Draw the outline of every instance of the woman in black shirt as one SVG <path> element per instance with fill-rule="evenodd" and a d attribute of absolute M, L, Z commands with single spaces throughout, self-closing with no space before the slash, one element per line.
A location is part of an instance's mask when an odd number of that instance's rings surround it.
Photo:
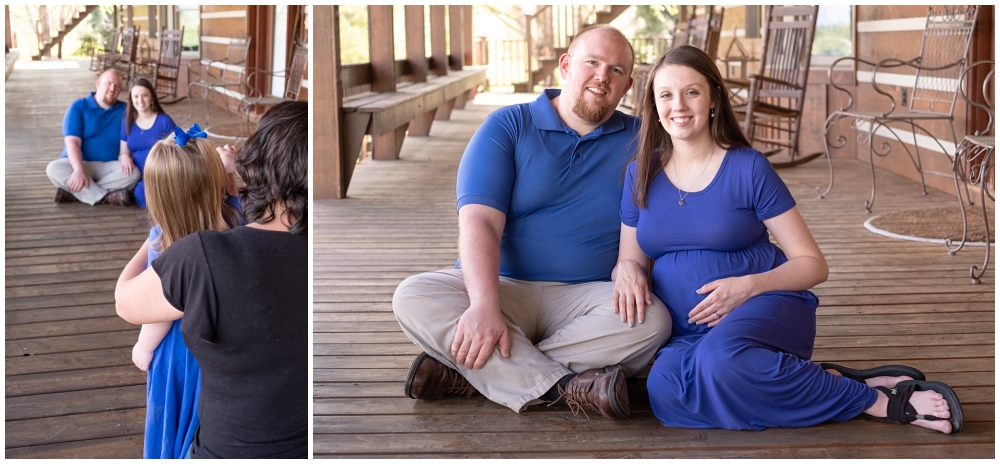
<path fill-rule="evenodd" d="M 234 155 L 238 173 L 247 185 L 241 190 L 246 226 L 222 232 L 202 231 L 178 240 L 144 272 L 146 257 L 143 249 L 125 268 L 116 287 L 116 305 L 119 316 L 133 324 L 172 321 L 184 316 L 180 326 L 185 342 L 202 369 L 202 390 L 199 408 L 201 424 L 189 455 L 194 458 L 307 458 L 308 399 L 308 346 L 307 221 L 308 111 L 306 102 L 288 102 L 277 105 L 261 117 L 257 130 L 239 153 L 228 147 L 219 150 L 223 157 Z"/>

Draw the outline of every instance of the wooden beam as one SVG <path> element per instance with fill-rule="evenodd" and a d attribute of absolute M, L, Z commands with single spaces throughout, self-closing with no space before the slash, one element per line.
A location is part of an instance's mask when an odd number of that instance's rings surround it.
<path fill-rule="evenodd" d="M 247 67 L 271 71 L 271 49 L 273 42 L 272 33 L 273 6 L 267 5 L 247 5 L 246 24 L 247 36 L 251 37 L 247 63 Z M 267 75 L 258 73 L 248 84 L 263 95 L 270 95 L 270 82 Z"/>
<path fill-rule="evenodd" d="M 405 19 L 407 59 L 410 64 L 414 82 L 425 82 L 427 79 L 429 64 L 426 56 L 424 26 L 424 5 L 407 5 L 405 8 Z"/>
<path fill-rule="evenodd" d="M 447 50 L 447 46 L 445 34 L 445 7 L 442 5 L 429 5 L 430 17 L 430 28 L 433 70 L 433 75 L 446 75 L 448 67 Z"/>
<path fill-rule="evenodd" d="M 381 136 L 373 138 L 372 149 L 372 158 L 378 160 L 393 160 L 398 159 L 401 146 L 405 137 L 408 124 L 407 123 Z"/>
<path fill-rule="evenodd" d="M 337 6 L 325 6 L 315 5 L 313 9 L 313 25 L 317 32 L 313 49 L 313 67 L 314 79 L 318 82 L 329 82 L 331 85 L 317 85 L 313 91 L 314 106 L 313 131 L 313 196 L 317 199 L 345 198 L 358 151 L 353 152 L 353 157 L 348 155 L 344 149 L 345 135 L 343 129 L 344 123 L 341 111 L 343 95 L 343 89 L 340 77 L 339 11 Z"/>
<path fill-rule="evenodd" d="M 373 72 L 373 81 L 371 87 L 372 92 L 396 92 L 396 86 L 392 9 L 391 5 L 368 6 L 369 12 L 369 30 L 370 60 Z"/>
<path fill-rule="evenodd" d="M 409 124 L 408 132 L 410 136 L 417 136 L 421 137 L 428 136 L 438 108 L 435 108 L 413 119 Z"/>
<path fill-rule="evenodd" d="M 450 46 L 449 63 L 449 69 L 461 70 L 464 62 L 464 54 L 463 50 L 464 40 L 463 38 L 464 34 L 464 7 L 460 5 L 449 6 L 449 42 Z"/>
<path fill-rule="evenodd" d="M 472 28 L 473 24 L 473 5 L 463 5 L 463 47 L 464 65 L 469 66 L 473 65 L 473 32 Z"/>

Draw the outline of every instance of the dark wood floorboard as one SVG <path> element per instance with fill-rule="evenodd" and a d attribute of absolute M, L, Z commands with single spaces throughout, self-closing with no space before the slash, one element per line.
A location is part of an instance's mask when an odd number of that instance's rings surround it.
<path fill-rule="evenodd" d="M 855 160 L 834 159 L 837 183 L 831 195 L 819 201 L 813 191 L 827 182 L 827 164 L 821 159 L 780 173 L 799 203 L 799 208 L 831 264 L 830 280 L 814 289 L 820 298 L 814 359 L 863 367 L 902 362 L 923 369 L 931 379 L 951 383 L 962 401 L 967 419 L 965 431 L 950 436 L 864 418 L 801 429 L 774 429 L 761 432 L 669 429 L 661 426 L 650 411 L 643 375 L 629 381 L 634 418 L 621 422 L 575 417 L 567 411 L 533 407 L 518 415 L 481 397 L 419 402 L 403 397 L 403 383 L 411 360 L 420 351 L 401 332 L 391 312 L 392 291 L 404 278 L 417 273 L 454 266 L 456 254 L 457 226 L 454 192 L 457 165 L 472 132 L 494 107 L 470 104 L 447 121 L 436 121 L 428 138 L 407 137 L 399 161 L 363 160 L 356 168 L 347 199 L 314 202 L 314 454 L 318 457 L 584 458 L 605 457 L 662 458 L 690 457 L 743 458 L 993 458 L 995 451 L 995 283 L 992 265 L 981 285 L 970 285 L 969 267 L 982 262 L 983 248 L 967 248 L 950 257 L 943 246 L 896 240 L 872 234 L 863 227 L 870 179 L 867 165 Z M 874 214 L 928 206 L 957 206 L 954 197 L 936 190 L 924 197 L 916 183 L 880 169 Z"/>
<path fill-rule="evenodd" d="M 96 74 L 87 70 L 89 61 L 65 60 L 66 69 L 15 69 L 5 83 L 5 443 L 7 458 L 141 458 L 145 413 L 145 374 L 132 365 L 130 354 L 138 335 L 138 328 L 123 321 L 115 314 L 113 290 L 121 270 L 145 240 L 149 227 L 144 209 L 52 203 L 55 190 L 45 174 L 46 164 L 59 157 L 63 146 L 61 120 L 70 103 L 94 90 Z M 180 126 L 205 122 L 205 105 L 194 104 L 195 114 L 187 120 L 187 102 L 163 107 Z M 220 107 L 211 109 L 212 124 L 236 121 Z"/>

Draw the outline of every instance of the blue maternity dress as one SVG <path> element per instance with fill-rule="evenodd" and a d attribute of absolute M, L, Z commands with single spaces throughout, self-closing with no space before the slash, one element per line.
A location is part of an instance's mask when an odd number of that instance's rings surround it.
<path fill-rule="evenodd" d="M 658 353 L 647 382 L 653 412 L 664 425 L 673 427 L 760 430 L 772 427 L 800 427 L 853 418 L 874 404 L 878 393 L 864 384 L 828 373 L 810 361 L 816 329 L 815 313 L 819 299 L 810 291 L 778 291 L 759 294 L 733 310 L 714 328 L 687 323 L 689 311 L 708 295 L 697 295 L 696 289 L 715 280 L 770 271 L 788 260 L 779 248 L 770 242 L 764 222 L 795 207 L 795 200 L 762 153 L 748 148 L 729 149 L 714 179 L 703 191 L 691 192 L 680 206 L 679 193 L 660 169 L 650 184 L 646 209 L 637 208 L 632 200 L 635 161 L 627 168 L 621 210 L 622 223 L 637 228 L 637 241 L 644 252 L 655 260 L 652 275 L 652 290 L 670 308 L 674 335 Z"/>

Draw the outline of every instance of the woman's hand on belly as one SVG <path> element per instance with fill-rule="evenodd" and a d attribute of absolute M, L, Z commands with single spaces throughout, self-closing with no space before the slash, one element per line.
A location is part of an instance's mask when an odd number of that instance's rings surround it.
<path fill-rule="evenodd" d="M 709 295 L 689 312 L 689 323 L 702 325 L 707 323 L 709 327 L 714 327 L 727 315 L 756 294 L 753 275 L 721 279 L 711 282 L 698 289 L 696 293 Z"/>
<path fill-rule="evenodd" d="M 615 313 L 620 315 L 622 321 L 633 327 L 636 322 L 642 323 L 644 319 L 644 309 L 646 305 L 652 305 L 651 298 L 646 276 L 646 272 L 640 264 L 632 260 L 626 260 L 618 263 L 614 273 L 614 284 L 613 305 Z"/>

